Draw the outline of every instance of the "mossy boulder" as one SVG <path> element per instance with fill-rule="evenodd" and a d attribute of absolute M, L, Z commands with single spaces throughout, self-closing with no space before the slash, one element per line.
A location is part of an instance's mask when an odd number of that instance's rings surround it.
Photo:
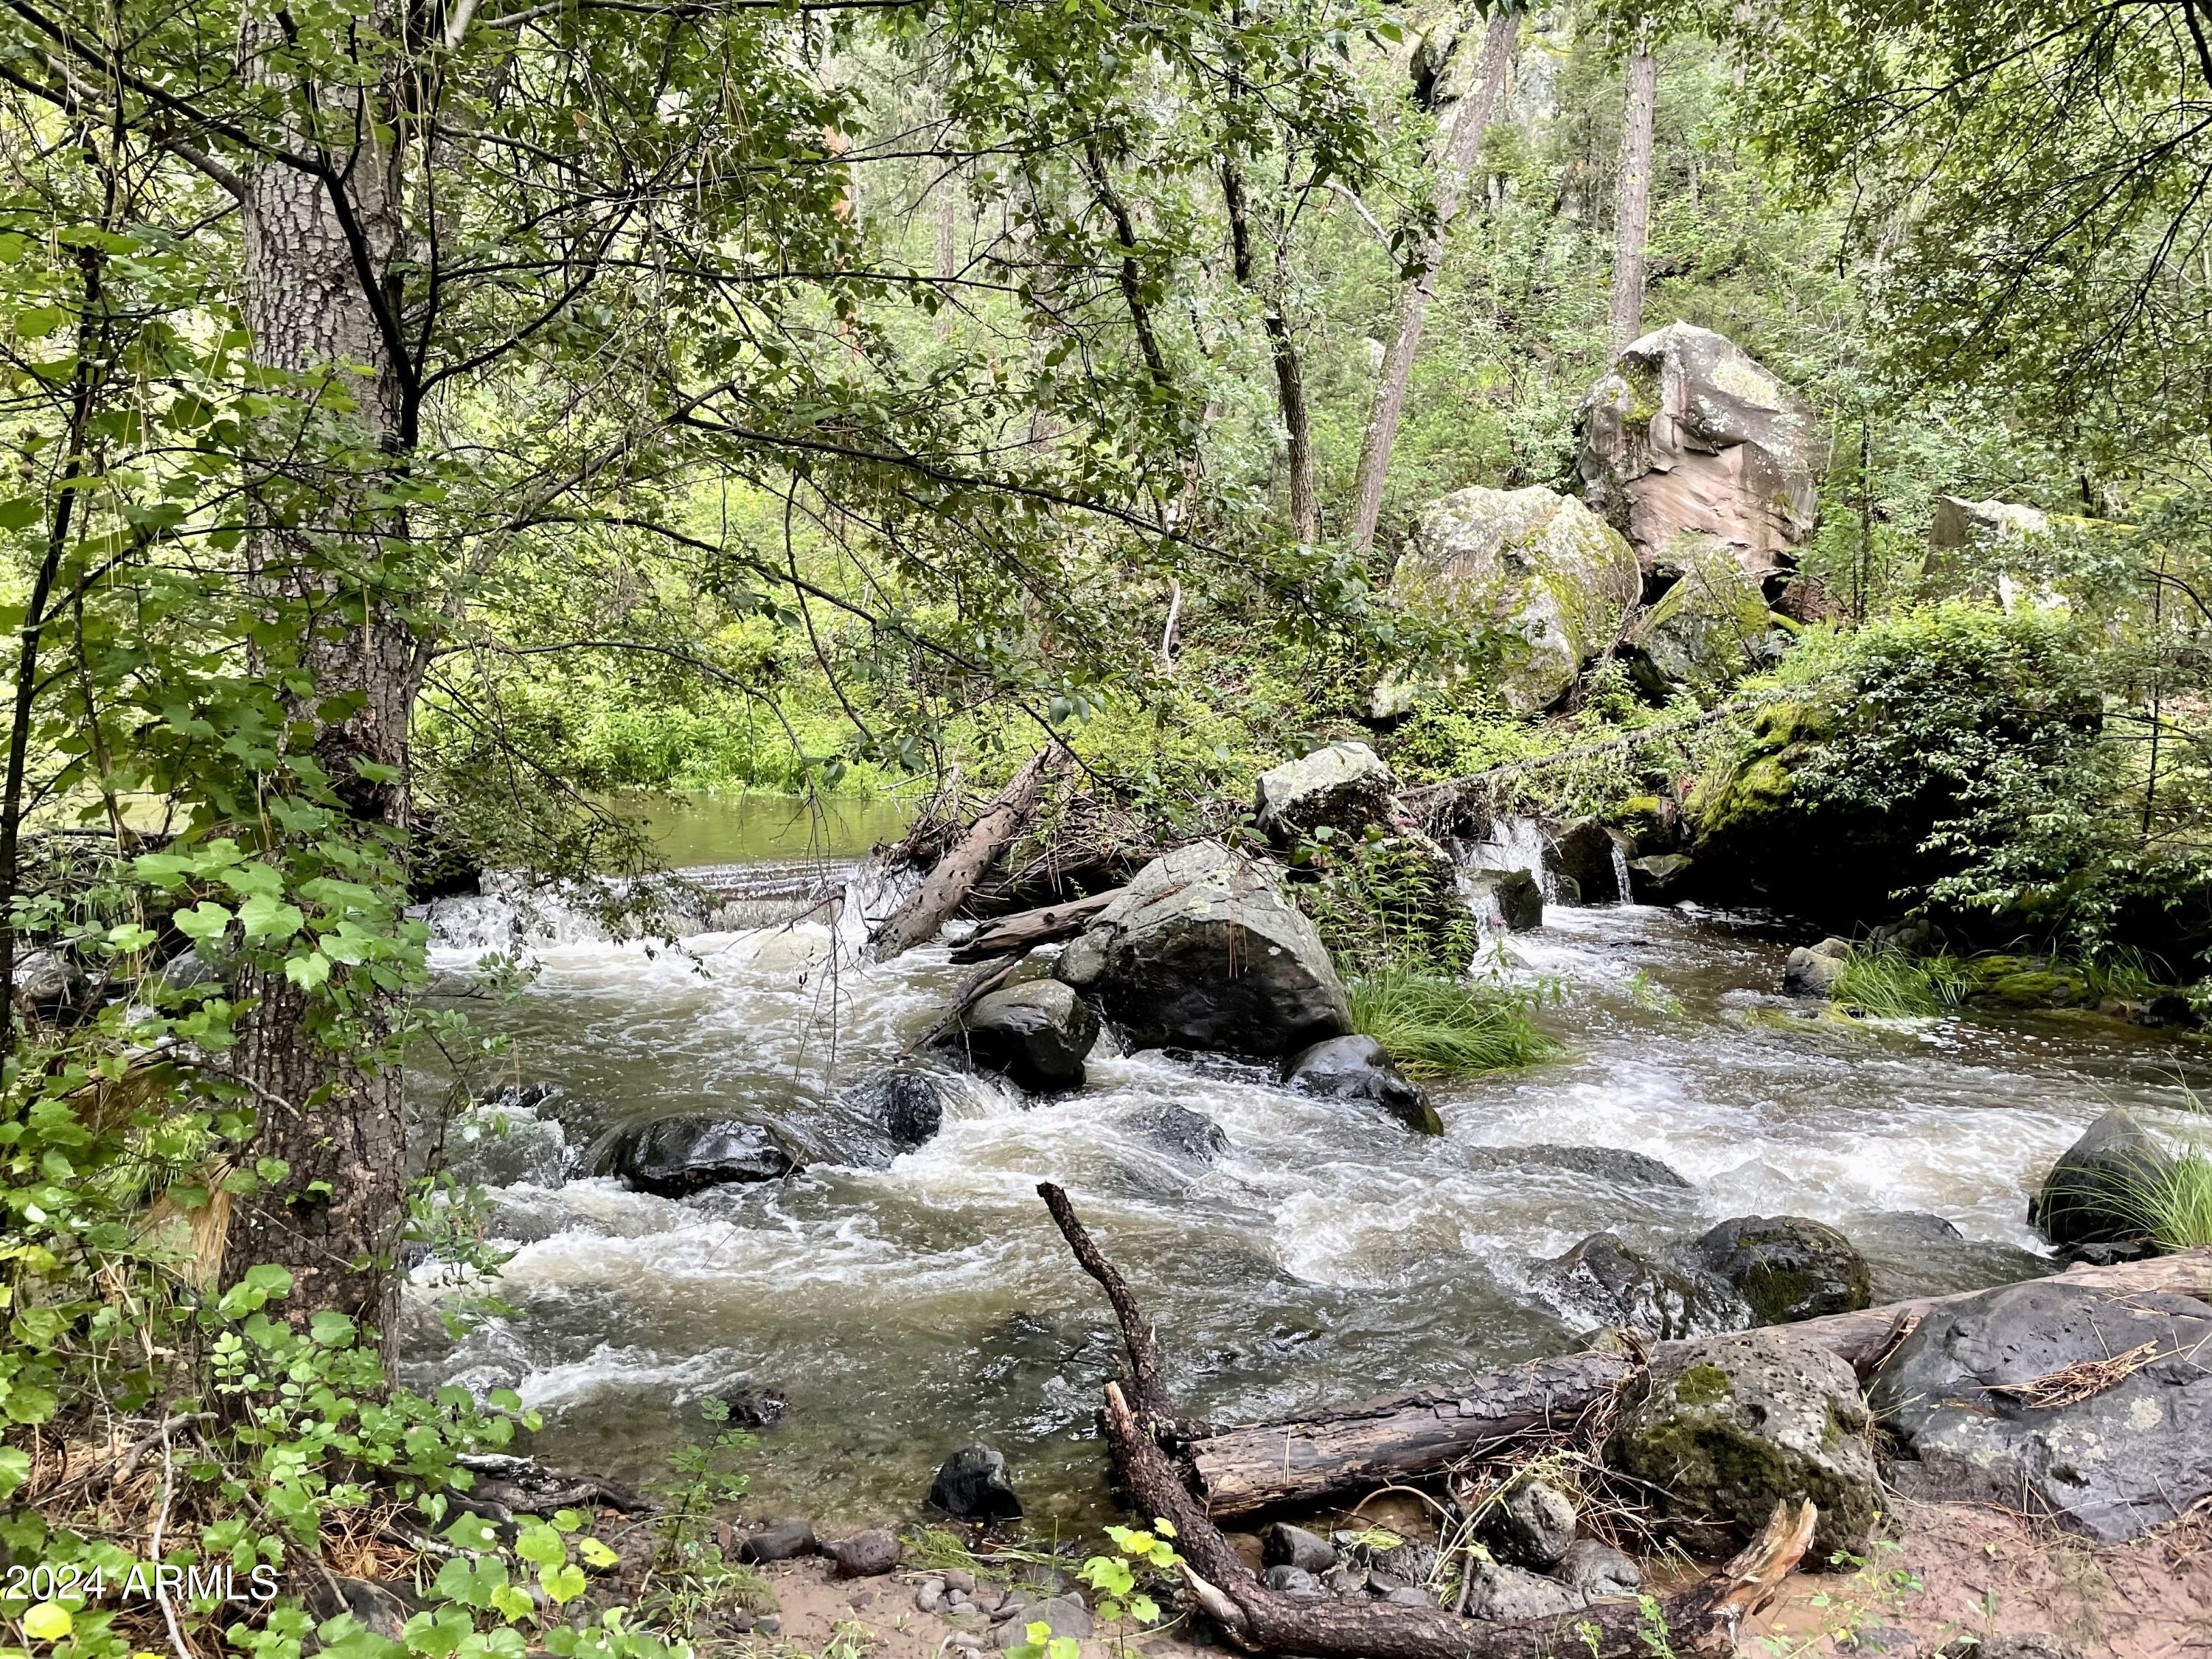
<path fill-rule="evenodd" d="M 2087 976 L 2045 957 L 1993 953 L 1968 958 L 1960 965 L 1969 984 L 1965 996 L 1968 1006 L 2014 1012 L 2092 1006 L 2099 1000 Z"/>
<path fill-rule="evenodd" d="M 1680 538 L 1660 556 L 1657 576 L 1668 585 L 1656 600 L 1634 622 L 1626 642 L 1655 693 L 1683 687 L 1708 696 L 1725 690 L 1778 655 L 1789 637 L 1770 611 L 1760 577 L 1739 563 L 1729 548 L 1711 535 L 1689 535 Z"/>
<path fill-rule="evenodd" d="M 1869 1266 L 1847 1237 L 1832 1227 L 1805 1218 L 1747 1216 L 1724 1221 L 1699 1237 L 1692 1248 L 1692 1257 L 1703 1272 L 1728 1284 L 1746 1302 L 1756 1323 L 1773 1325 L 1859 1310 L 1872 1305 Z"/>
<path fill-rule="evenodd" d="M 1498 640 L 1502 653 L 1495 686 L 1516 714 L 1533 714 L 1552 705 L 1572 686 L 1583 665 L 1615 641 L 1642 588 L 1636 559 L 1620 534 L 1579 501 L 1540 487 L 1508 491 L 1475 486 L 1442 498 L 1422 512 L 1389 586 L 1391 596 L 1401 607 L 1436 622 Z"/>
<path fill-rule="evenodd" d="M 1869 1416 L 1851 1368 L 1832 1352 L 1775 1330 L 1756 1330 L 1658 1350 L 1642 1397 L 1625 1412 L 1607 1444 L 1606 1462 L 1622 1473 L 1648 1484 L 1667 1522 L 1696 1547 L 1718 1553 L 1759 1533 L 1778 1503 L 1812 1500 L 1819 1516 L 1809 1560 L 1863 1547 L 1874 1523 L 1878 1499 L 1875 1468 L 1869 1438 Z"/>

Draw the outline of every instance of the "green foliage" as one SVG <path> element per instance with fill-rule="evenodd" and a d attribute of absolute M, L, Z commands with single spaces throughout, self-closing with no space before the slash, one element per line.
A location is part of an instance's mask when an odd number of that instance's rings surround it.
<path fill-rule="evenodd" d="M 1079 1577 L 1099 1594 L 1096 1609 L 1099 1618 L 1110 1623 L 1126 1616 L 1141 1626 L 1155 1626 L 1161 1618 L 1160 1604 L 1145 1586 L 1154 1582 L 1176 1583 L 1174 1574 L 1182 1559 L 1171 1543 L 1177 1533 L 1170 1521 L 1158 1516 L 1147 1531 L 1114 1524 L 1106 1529 L 1116 1553 L 1089 1556 L 1079 1571 Z"/>
<path fill-rule="evenodd" d="M 1349 988 L 1354 1030 L 1378 1041 L 1407 1076 L 1426 1079 L 1457 1077 L 1537 1064 L 1556 1057 L 1559 1046 L 1536 1027 L 1530 1014 L 1534 995 L 1494 982 L 1462 978 L 1450 979 L 1394 969 L 1384 969 L 1352 979 Z"/>
<path fill-rule="evenodd" d="M 2165 1164 L 2130 1171 L 2118 1207 L 2165 1254 L 2212 1244 L 2212 1155 L 2199 1145 L 2188 1145 Z"/>
<path fill-rule="evenodd" d="M 1955 1012 L 1965 1004 L 1975 981 L 1954 959 L 1942 955 L 1916 956 L 1893 947 L 1854 949 L 1831 988 L 1832 1000 L 1850 1004 L 1875 1018 L 1929 1017 Z"/>
<path fill-rule="evenodd" d="M 1299 906 L 1314 921 L 1332 955 L 1355 974 L 1395 969 L 1451 975 L 1466 970 L 1481 945 L 1480 928 L 1457 889 L 1455 872 L 1437 848 L 1425 838 L 1375 831 L 1347 843 L 1327 826 L 1320 826 L 1313 841 L 1295 854 L 1292 866 L 1318 871 L 1317 880 L 1293 890 Z"/>

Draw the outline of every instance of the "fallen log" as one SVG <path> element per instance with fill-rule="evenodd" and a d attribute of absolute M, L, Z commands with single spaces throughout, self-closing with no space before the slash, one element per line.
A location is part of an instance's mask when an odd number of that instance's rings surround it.
<path fill-rule="evenodd" d="M 1088 923 L 1123 890 L 1118 887 L 1109 890 L 1002 917 L 983 926 L 951 952 L 955 963 L 978 962 L 999 956 L 1021 953 L 1038 945 L 1060 941 L 1080 933 Z"/>
<path fill-rule="evenodd" d="M 1649 1659 L 1654 1652 L 1732 1654 L 1740 1621 L 1765 1603 L 1808 1549 L 1816 1518 L 1814 1504 L 1779 1505 L 1759 1538 L 1718 1573 L 1668 1598 L 1605 1601 L 1553 1618 L 1486 1622 L 1471 1620 L 1435 1606 L 1412 1606 L 1370 1598 L 1316 1601 L 1267 1589 L 1213 1522 L 1154 1436 L 1176 1433 L 1180 1423 L 1165 1389 L 1157 1338 L 1121 1275 L 1086 1233 L 1059 1187 L 1042 1182 L 1037 1189 L 1079 1261 L 1107 1293 L 1121 1328 L 1130 1368 L 1128 1378 L 1106 1384 L 1102 1419 L 1106 1441 L 1139 1512 L 1170 1522 L 1192 1599 L 1237 1647 L 1323 1659 L 1551 1659 L 1562 1654 L 1589 1655 L 1591 1659 Z"/>
<path fill-rule="evenodd" d="M 1451 1465 L 1533 1434 L 1571 1432 L 1586 1413 L 1605 1403 L 1641 1366 L 1626 1353 L 1588 1352 L 1492 1370 L 1452 1388 L 1431 1389 L 1349 1406 L 1319 1416 L 1219 1430 L 1187 1443 L 1182 1451 L 1208 1512 L 1218 1518 L 1241 1517 L 1278 1507 L 1311 1508 L 1395 1481 L 1432 1477 Z M 1929 1310 L 1978 1291 L 1906 1301 L 1790 1325 L 1792 1336 L 1831 1350 L 1865 1377 Z M 2212 1288 L 2212 1248 L 2148 1261 L 2072 1269 L 2056 1277 L 2069 1284 L 2124 1291 L 2204 1292 Z"/>
<path fill-rule="evenodd" d="M 1035 815 L 1045 781 L 1063 772 L 1073 758 L 1064 744 L 1054 742 L 1031 757 L 941 857 L 911 897 L 880 925 L 870 939 L 872 958 L 884 962 L 937 937 L 945 921 L 967 896 L 1003 848 Z"/>

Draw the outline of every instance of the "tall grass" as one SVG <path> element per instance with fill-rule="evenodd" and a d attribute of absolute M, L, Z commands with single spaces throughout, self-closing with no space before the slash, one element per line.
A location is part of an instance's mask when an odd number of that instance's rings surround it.
<path fill-rule="evenodd" d="M 2212 1244 L 2212 1156 L 2199 1146 L 2186 1146 L 2168 1162 L 2131 1180 L 2120 1204 L 2123 1209 L 2163 1254 Z"/>
<path fill-rule="evenodd" d="M 1495 984 L 1384 968 L 1354 979 L 1349 990 L 1354 1030 L 1377 1040 L 1407 1076 L 1425 1079 L 1468 1075 L 1538 1063 L 1557 1055 L 1558 1045 L 1534 1025 L 1528 996 Z"/>
<path fill-rule="evenodd" d="M 1943 955 L 1914 956 L 1896 949 L 1869 950 L 1854 949 L 1830 992 L 1832 1000 L 1852 1004 L 1875 1018 L 1907 1018 L 1936 1016 L 1963 1007 L 1972 982 L 1957 959 Z"/>

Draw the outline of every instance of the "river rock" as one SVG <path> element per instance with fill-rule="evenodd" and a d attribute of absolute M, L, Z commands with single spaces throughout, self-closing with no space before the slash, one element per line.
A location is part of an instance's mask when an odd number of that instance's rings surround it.
<path fill-rule="evenodd" d="M 799 1161 L 778 1133 L 764 1127 L 708 1113 L 689 1113 L 623 1127 L 614 1133 L 605 1167 L 629 1188 L 669 1198 L 680 1198 L 714 1186 L 778 1180 L 800 1167 Z"/>
<path fill-rule="evenodd" d="M 1070 1592 L 1030 1602 L 999 1627 L 995 1644 L 1003 1650 L 1027 1644 L 1027 1626 L 1040 1622 L 1050 1626 L 1052 1635 L 1081 1642 L 1089 1639 L 1093 1632 L 1093 1620 L 1079 1594 Z"/>
<path fill-rule="evenodd" d="M 1333 1545 L 1317 1534 L 1285 1522 L 1269 1525 L 1261 1534 L 1261 1562 L 1267 1566 L 1286 1565 L 1318 1577 L 1338 1565 L 1338 1553 Z"/>
<path fill-rule="evenodd" d="M 1420 514 L 1389 586 L 1391 598 L 1413 613 L 1461 629 L 1502 630 L 1506 649 L 1493 684 L 1515 714 L 1533 714 L 1552 705 L 1572 686 L 1584 665 L 1615 640 L 1642 587 L 1636 560 L 1620 535 L 1580 501 L 1537 486 L 1509 491 L 1475 486 L 1431 502 Z"/>
<path fill-rule="evenodd" d="M 1100 1027 L 1097 1014 L 1066 984 L 1057 980 L 1042 980 L 994 991 L 980 1000 L 962 1019 L 958 1040 L 978 1065 L 1003 1073 L 1024 1090 L 1051 1091 L 1080 1088 L 1085 1080 L 1085 1059 L 1097 1041 Z"/>
<path fill-rule="evenodd" d="M 1261 1574 L 1261 1582 L 1267 1589 L 1294 1595 L 1314 1595 L 1322 1592 L 1314 1572 L 1285 1564 L 1266 1566 Z"/>
<path fill-rule="evenodd" d="M 1632 845 L 1626 835 L 1613 830 L 1595 817 L 1583 817 L 1567 825 L 1547 841 L 1545 857 L 1548 868 L 1573 883 L 1577 903 L 1592 905 L 1624 901 L 1630 896 L 1621 890 L 1615 856 L 1625 855 Z"/>
<path fill-rule="evenodd" d="M 1060 978 L 1097 1000 L 1106 1015 L 1126 1030 L 1134 1047 L 1183 1047 L 1273 1057 L 1351 1030 L 1347 994 L 1312 922 L 1284 897 L 1279 869 L 1209 841 L 1177 849 L 1145 866 L 1060 960 Z"/>
<path fill-rule="evenodd" d="M 1576 1538 L 1578 1516 L 1572 1500 L 1550 1483 L 1531 1476 L 1514 1480 L 1484 1517 L 1482 1538 L 1498 1560 L 1540 1572 L 1551 1572 L 1565 1557 Z"/>
<path fill-rule="evenodd" d="M 1499 871 L 1477 871 L 1468 873 L 1464 880 L 1478 903 L 1486 898 L 1502 926 L 1512 932 L 1529 932 L 1543 926 L 1544 902 L 1542 888 L 1534 874 L 1526 869 Z"/>
<path fill-rule="evenodd" d="M 1551 1576 L 1592 1600 L 1636 1595 L 1641 1589 L 1640 1568 L 1632 1557 L 1597 1539 L 1578 1539 L 1569 1546 Z"/>
<path fill-rule="evenodd" d="M 1257 829 L 1286 848 L 1311 839 L 1316 830 L 1326 827 L 1346 837 L 1358 836 L 1370 825 L 1389 822 L 1395 780 L 1389 766 L 1364 743 L 1340 740 L 1316 750 L 1301 759 L 1284 763 L 1261 775 L 1256 786 L 1255 819 Z"/>
<path fill-rule="evenodd" d="M 1581 444 L 1577 466 L 1591 506 L 1626 538 L 1643 568 L 1658 568 L 1666 551 L 1686 533 L 1711 538 L 1743 569 L 1759 576 L 1785 567 L 1817 522 L 1818 422 L 1812 407 L 1728 338 L 1711 331 L 1678 321 L 1631 343 L 1587 395 L 1577 413 Z"/>
<path fill-rule="evenodd" d="M 957 1520 L 989 1521 L 1020 1518 L 1024 1512 L 1021 1501 L 1009 1481 L 1005 1455 L 996 1449 L 979 1442 L 960 1449 L 950 1455 L 939 1468 L 928 1494 L 929 1505 Z"/>
<path fill-rule="evenodd" d="M 1802 1218 L 1752 1216 L 1726 1220 L 1699 1237 L 1692 1247 L 1692 1257 L 1702 1268 L 1735 1288 L 1749 1305 L 1755 1323 L 1778 1325 L 1871 1306 L 1870 1272 L 1865 1260 L 1842 1233 L 1824 1224 Z"/>
<path fill-rule="evenodd" d="M 1670 903 L 1688 890 L 1695 860 L 1684 854 L 1657 854 L 1628 860 L 1632 896 L 1638 903 Z"/>
<path fill-rule="evenodd" d="M 1653 574 L 1666 589 L 1631 628 L 1626 646 L 1649 689 L 1663 696 L 1683 687 L 1709 696 L 1723 691 L 1780 654 L 1778 639 L 1786 641 L 1769 609 L 1759 573 L 1740 563 L 1734 550 L 1709 535 L 1688 534 L 1680 537 L 1655 555 Z"/>
<path fill-rule="evenodd" d="M 1814 945 L 1792 949 L 1786 958 L 1782 985 L 1783 994 L 1792 996 L 1829 998 L 1850 956 L 1852 948 L 1848 941 L 1831 936 Z"/>
<path fill-rule="evenodd" d="M 1631 1327 L 1656 1340 L 1668 1340 L 1737 1328 L 1745 1322 L 1727 1301 L 1692 1275 L 1662 1266 L 1632 1249 L 1614 1234 L 1601 1232 L 1583 1239 L 1564 1255 L 1538 1267 L 1531 1275 L 1532 1285 L 1542 1297 L 1584 1329 Z"/>
<path fill-rule="evenodd" d="M 492 1097 L 456 1117 L 447 1126 L 444 1142 L 445 1168 L 459 1183 L 495 1188 L 523 1184 L 553 1189 L 563 1184 L 568 1153 L 566 1134 L 560 1122 L 539 1116 L 535 1107 L 549 1095 L 509 1091 Z"/>
<path fill-rule="evenodd" d="M 887 1575 L 897 1568 L 902 1549 L 896 1534 L 890 1528 L 874 1528 L 826 1545 L 824 1552 L 833 1562 L 836 1577 L 846 1579 Z"/>
<path fill-rule="evenodd" d="M 1477 1559 L 1468 1565 L 1468 1592 L 1465 1606 L 1468 1618 L 1485 1622 L 1557 1617 L 1587 1606 L 1587 1599 L 1578 1589 L 1504 1563 Z"/>
<path fill-rule="evenodd" d="M 1480 1149 L 1481 1161 L 1492 1165 L 1554 1168 L 1596 1177 L 1620 1186 L 1659 1188 L 1683 1191 L 1693 1190 L 1693 1183 L 1661 1159 L 1623 1148 L 1534 1143 Z"/>
<path fill-rule="evenodd" d="M 1205 1115 L 1172 1103 L 1160 1103 L 1145 1108 L 1136 1119 L 1136 1127 L 1162 1150 L 1190 1163 L 1212 1164 L 1230 1149 L 1229 1137 L 1218 1122 Z"/>
<path fill-rule="evenodd" d="M 2145 1237 L 2142 1205 L 2145 1190 L 2153 1190 L 2169 1176 L 2174 1161 L 2160 1142 L 2124 1109 L 2104 1113 L 2057 1161 L 2030 1201 L 2027 1218 L 2055 1245 L 2063 1249 L 2112 1243 L 2135 1244 Z"/>
<path fill-rule="evenodd" d="M 1357 1034 L 1326 1039 L 1285 1060 L 1283 1069 L 1284 1082 L 1295 1092 L 1313 1097 L 1363 1102 L 1377 1105 L 1414 1129 L 1429 1135 L 1443 1133 L 1443 1122 L 1423 1091 L 1400 1073 L 1380 1042 L 1370 1036 Z"/>
<path fill-rule="evenodd" d="M 1662 1349 L 1654 1356 L 1642 1399 L 1625 1412 L 1606 1446 L 1607 1462 L 1634 1479 L 1649 1483 L 1664 1516 L 1692 1538 L 1747 1540 L 1763 1528 L 1777 1503 L 1809 1498 L 1819 1507 L 1813 1559 L 1863 1547 L 1875 1518 L 1879 1497 L 1866 1411 L 1852 1368 L 1836 1355 L 1778 1330 L 1761 1329 Z"/>
<path fill-rule="evenodd" d="M 757 1565 L 775 1563 L 817 1553 L 819 1546 L 811 1523 L 804 1520 L 785 1520 L 773 1524 L 741 1540 L 737 1548 L 740 1562 Z"/>
<path fill-rule="evenodd" d="M 1893 1478 L 1911 1495 L 2029 1507 L 2096 1540 L 2118 1542 L 2172 1519 L 2212 1492 L 2212 1306 L 2195 1297 L 2167 1293 L 2120 1293 L 2045 1279 L 2002 1288 L 1932 1310 L 1881 1368 L 1869 1394 L 1874 1409 L 1914 1461 L 1897 1465 Z M 2043 1392 L 2023 1396 L 2021 1388 L 2040 1382 Z"/>
<path fill-rule="evenodd" d="M 908 1069 L 890 1069 L 861 1079 L 846 1092 L 845 1103 L 882 1128 L 896 1151 L 909 1151 L 931 1140 L 941 1128 L 945 1105 L 937 1085 L 923 1073 Z"/>

